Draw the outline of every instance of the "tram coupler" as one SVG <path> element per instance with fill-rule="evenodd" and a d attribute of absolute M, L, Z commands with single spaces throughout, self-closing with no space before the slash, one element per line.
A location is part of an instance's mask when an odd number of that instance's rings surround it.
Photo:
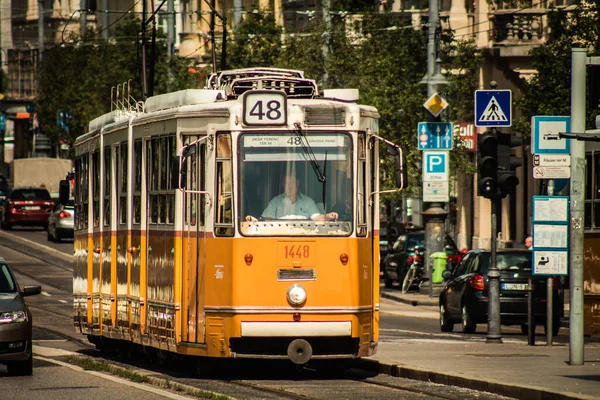
<path fill-rule="evenodd" d="M 312 356 L 313 352 L 312 347 L 309 342 L 303 339 L 295 339 L 290 343 L 288 347 L 287 352 L 289 358 L 294 364 L 299 365 L 304 365 L 309 361 Z"/>

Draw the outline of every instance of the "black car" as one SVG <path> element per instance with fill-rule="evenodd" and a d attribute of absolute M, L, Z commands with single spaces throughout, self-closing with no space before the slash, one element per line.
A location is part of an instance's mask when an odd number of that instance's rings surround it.
<path fill-rule="evenodd" d="M 397 239 L 381 264 L 383 272 L 384 284 L 386 288 L 391 288 L 394 281 L 401 283 L 414 259 L 416 248 L 424 248 L 425 238 L 425 231 L 414 231 L 401 234 Z M 456 262 L 461 258 L 461 254 L 453 240 L 447 235 L 445 235 L 444 247 L 449 258 L 451 258 Z"/>
<path fill-rule="evenodd" d="M 463 333 L 473 333 L 476 329 L 476 323 L 487 323 L 489 296 L 488 298 L 489 281 L 487 277 L 491 262 L 491 252 L 484 250 L 472 250 L 465 255 L 460 263 L 451 272 L 446 270 L 443 274 L 447 281 L 439 296 L 440 327 L 442 332 L 452 332 L 455 323 L 461 323 Z M 524 249 L 497 250 L 496 264 L 500 273 L 500 317 L 502 325 L 521 325 L 522 333 L 527 334 L 528 308 L 528 282 L 532 275 L 532 251 Z M 533 289 L 535 324 L 545 326 L 547 305 L 546 298 L 546 278 L 542 276 L 533 276 Z M 553 294 L 553 335 L 558 334 L 561 311 L 558 291 L 555 287 Z"/>
<path fill-rule="evenodd" d="M 10 375 L 31 375 L 33 371 L 32 342 L 32 318 L 31 313 L 23 297 L 41 293 L 41 286 L 25 286 L 21 289 L 9 266 L 4 259 L 0 257 L 0 363 L 7 366 Z"/>

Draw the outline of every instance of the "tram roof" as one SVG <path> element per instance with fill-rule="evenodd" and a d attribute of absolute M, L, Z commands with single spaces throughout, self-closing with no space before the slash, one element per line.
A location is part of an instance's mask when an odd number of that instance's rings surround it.
<path fill-rule="evenodd" d="M 131 110 L 114 110 L 92 120 L 89 124 L 88 134 L 106 126 L 121 122 L 131 117 L 146 115 L 163 110 L 175 109 L 180 107 L 224 102 L 236 99 L 248 91 L 255 90 L 273 90 L 284 91 L 289 99 L 294 99 L 304 102 L 300 99 L 313 100 L 321 100 L 325 102 L 333 101 L 358 104 L 358 89 L 327 89 L 323 91 L 323 96 L 319 95 L 317 84 L 314 80 L 304 78 L 304 72 L 299 70 L 257 67 L 222 71 L 211 75 L 207 80 L 207 86 L 203 89 L 188 89 L 152 96 L 145 101 L 143 109 Z M 369 106 L 362 105 L 359 107 L 370 109 Z"/>

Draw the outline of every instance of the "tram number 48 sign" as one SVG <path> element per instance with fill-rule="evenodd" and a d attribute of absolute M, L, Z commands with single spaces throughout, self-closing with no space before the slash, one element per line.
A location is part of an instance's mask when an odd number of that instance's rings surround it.
<path fill-rule="evenodd" d="M 287 125 L 287 100 L 285 92 L 272 90 L 254 90 L 243 93 L 243 123 L 246 125 Z"/>

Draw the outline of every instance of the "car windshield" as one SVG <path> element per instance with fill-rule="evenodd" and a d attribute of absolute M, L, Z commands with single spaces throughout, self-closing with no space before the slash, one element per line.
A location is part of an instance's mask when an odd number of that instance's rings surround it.
<path fill-rule="evenodd" d="M 47 200 L 51 200 L 50 194 L 47 190 L 41 189 L 15 189 L 10 196 L 11 200 L 24 201 Z"/>
<path fill-rule="evenodd" d="M 0 264 L 0 293 L 11 293 L 16 292 L 16 285 L 10 273 L 6 264 Z"/>
<path fill-rule="evenodd" d="M 500 271 L 510 271 L 531 272 L 531 252 L 526 253 L 497 253 L 497 258 L 496 262 L 497 266 Z M 489 271 L 489 266 L 491 262 L 491 253 L 487 252 L 482 254 L 481 261 L 485 271 Z"/>

